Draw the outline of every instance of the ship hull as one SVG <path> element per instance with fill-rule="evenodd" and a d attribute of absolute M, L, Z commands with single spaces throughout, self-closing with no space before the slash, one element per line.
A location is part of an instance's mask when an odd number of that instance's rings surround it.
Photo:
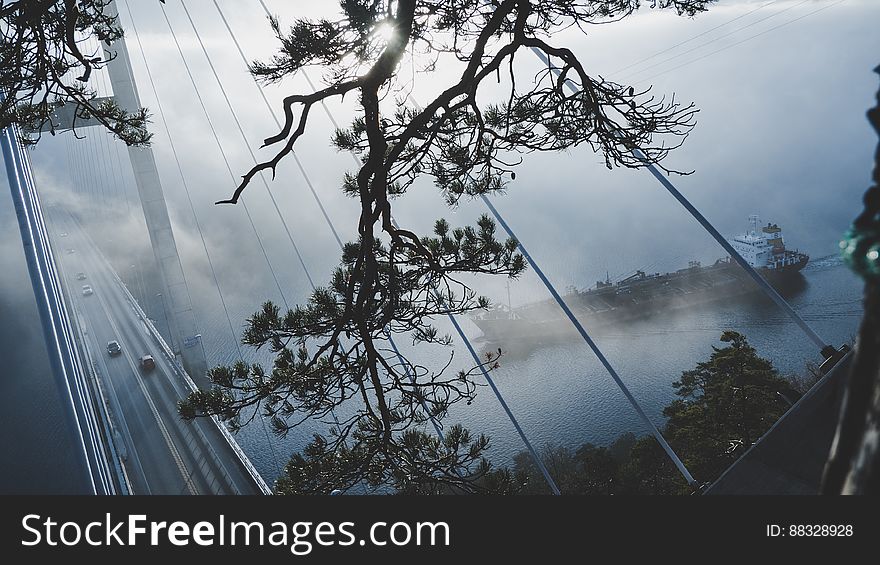
<path fill-rule="evenodd" d="M 713 266 L 697 267 L 663 275 L 655 275 L 625 286 L 619 285 L 566 295 L 565 302 L 574 315 L 589 329 L 630 323 L 677 311 L 687 310 L 714 303 L 733 300 L 746 301 L 755 299 L 759 289 L 744 270 L 731 261 L 720 261 Z M 570 339 L 577 335 L 570 321 L 559 306 L 551 300 L 516 308 L 512 313 L 494 316 L 477 316 L 472 319 L 483 333 L 483 338 L 491 344 L 505 347 L 523 341 L 540 343 Z M 804 286 L 804 280 L 801 272 L 809 258 L 805 255 L 799 255 L 797 260 L 780 269 L 759 269 L 759 273 L 775 288 L 783 294 L 789 294 Z"/>

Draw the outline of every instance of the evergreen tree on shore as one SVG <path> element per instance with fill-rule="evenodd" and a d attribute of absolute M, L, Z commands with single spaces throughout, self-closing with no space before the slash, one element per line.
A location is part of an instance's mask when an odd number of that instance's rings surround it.
<path fill-rule="evenodd" d="M 782 416 L 789 406 L 785 398 L 798 396 L 790 383 L 780 376 L 770 361 L 761 358 L 743 335 L 732 331 L 725 331 L 720 338 L 727 346 L 714 348 L 709 359 L 682 373 L 681 378 L 673 383 L 677 398 L 663 410 L 667 419 L 664 435 L 698 481 L 705 484 L 714 481 Z M 630 432 L 621 436 L 610 447 L 599 447 L 588 443 L 575 450 L 560 446 L 544 449 L 543 458 L 564 494 L 687 494 L 692 491 L 652 436 L 637 438 Z M 514 470 L 526 478 L 521 492 L 536 494 L 549 492 L 537 468 L 524 452 L 515 457 Z"/>

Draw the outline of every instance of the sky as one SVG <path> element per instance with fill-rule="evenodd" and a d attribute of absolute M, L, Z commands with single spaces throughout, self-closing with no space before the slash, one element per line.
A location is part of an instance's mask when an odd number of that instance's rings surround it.
<path fill-rule="evenodd" d="M 652 85 L 656 95 L 670 95 L 700 108 L 697 125 L 683 147 L 668 157 L 667 166 L 694 174 L 672 180 L 725 235 L 744 230 L 750 213 L 783 225 L 789 244 L 817 256 L 835 252 L 837 239 L 858 210 L 858 197 L 867 185 L 874 139 L 864 117 L 878 82 L 872 71 L 880 39 L 870 24 L 880 12 L 878 3 L 867 0 L 779 0 L 759 2 L 723 1 L 695 18 L 680 17 L 671 12 L 644 9 L 622 22 L 590 27 L 585 34 L 571 30 L 550 38 L 554 43 L 571 47 L 592 73 L 638 86 Z M 169 124 L 186 184 L 215 266 L 231 295 L 257 288 L 252 277 L 259 271 L 270 275 L 244 212 L 211 203 L 230 194 L 235 180 L 253 163 L 179 2 L 169 2 L 166 9 L 211 119 L 207 121 L 159 7 L 147 2 L 119 3 L 124 25 L 132 14 L 138 33 L 128 30 L 130 50 L 143 104 L 153 113 L 154 145 L 179 243 L 192 268 L 205 279 L 209 268 L 163 124 Z M 691 258 L 711 260 L 723 253 L 645 171 L 605 170 L 602 160 L 584 145 L 563 153 L 527 155 L 506 195 L 495 201 L 521 239 L 561 285 L 588 286 L 603 273 L 624 273 L 658 262 L 658 268 L 676 268 Z M 188 0 L 188 7 L 252 148 L 263 158 L 272 153 L 256 149 L 276 128 L 210 0 Z M 292 159 L 287 158 L 271 186 L 288 227 L 316 281 L 324 280 L 337 261 L 334 240 Z M 333 127 L 319 110 L 297 149 L 308 176 L 345 240 L 353 236 L 358 205 L 338 191 L 342 172 L 352 169 L 351 157 L 328 146 Z M 262 240 L 267 244 L 289 302 L 299 300 L 310 290 L 297 261 L 290 261 L 288 237 L 261 183 L 254 183 L 245 198 Z M 465 202 L 455 209 L 446 208 L 430 181 L 417 183 L 406 197 L 395 203 L 398 220 L 424 232 L 439 215 L 463 223 L 484 212 L 479 203 Z M 277 47 L 257 2 L 219 2 L 249 60 L 269 58 Z M 35 152 L 44 191 L 68 192 L 70 181 L 60 140 L 48 140 Z M 275 1 L 266 2 L 284 24 L 301 15 L 332 15 L 334 3 Z M 421 103 L 454 78 L 453 64 L 414 82 L 413 97 Z M 277 112 L 282 95 L 309 90 L 300 76 L 265 89 Z M 339 123 L 351 119 L 354 98 L 328 104 Z M 523 77 L 538 69 L 538 61 L 524 55 L 518 59 Z M 525 301 L 537 288 L 526 276 L 515 291 Z M 215 128 L 230 166 L 228 170 L 210 129 Z M 139 43 L 143 47 L 157 91 L 152 90 Z M 502 90 L 489 87 L 484 97 L 488 102 Z M 84 132 L 99 147 L 98 132 Z M 320 70 L 310 70 L 313 80 L 321 80 Z"/>
<path fill-rule="evenodd" d="M 700 109 L 696 126 L 683 146 L 668 157 L 668 167 L 694 173 L 671 180 L 725 235 L 745 231 L 750 213 L 783 226 L 787 244 L 817 258 L 836 253 L 838 240 L 859 210 L 860 196 L 868 186 L 876 138 L 865 118 L 880 82 L 873 70 L 878 64 L 880 3 L 874 0 L 722 0 L 694 19 L 645 8 L 623 21 L 555 34 L 548 41 L 571 48 L 593 74 L 693 103 Z M 158 2 L 118 1 L 141 101 L 152 113 L 153 146 L 196 312 L 205 320 L 206 345 L 215 362 L 235 357 L 211 268 L 219 281 L 234 330 L 239 334 L 246 318 L 267 298 L 291 305 L 305 300 L 311 288 L 263 184 L 256 182 L 245 192 L 244 206 L 214 206 L 213 201 L 230 196 L 238 177 L 254 163 L 179 1 L 168 1 L 165 9 L 203 102 L 198 99 Z M 557 287 L 588 287 L 606 276 L 622 276 L 638 269 L 663 271 L 681 268 L 691 259 L 711 261 L 725 254 L 645 170 L 605 169 L 602 158 L 583 145 L 566 152 L 526 155 L 506 193 L 493 201 Z M 104 250 L 123 270 L 135 261 L 149 279 L 150 264 L 146 233 L 122 150 L 98 131 L 84 131 L 85 139 L 74 144 L 70 134 L 44 138 L 33 154 L 39 188 L 46 202 L 59 202 L 88 214 Z M 257 147 L 277 129 L 211 0 L 185 0 L 251 148 L 263 159 L 272 153 Z M 321 285 L 338 262 L 338 247 L 295 162 L 287 157 L 269 185 L 313 280 Z M 358 205 L 338 190 L 343 173 L 353 169 L 351 157 L 330 147 L 331 122 L 318 110 L 295 151 L 343 240 L 355 234 Z M 393 204 L 397 220 L 423 234 L 439 216 L 457 225 L 471 222 L 486 210 L 477 202 L 466 201 L 449 209 L 429 180 L 424 180 Z M 249 60 L 270 58 L 278 47 L 257 0 L 217 0 Z M 332 15 L 336 2 L 265 0 L 284 26 L 298 16 Z M 412 96 L 422 104 L 455 78 L 455 65 L 440 66 L 434 74 L 414 76 Z M 510 286 L 513 303 L 523 303 L 547 297 L 531 271 Z M 286 94 L 311 91 L 302 77 L 292 77 L 264 89 L 276 112 Z M 329 102 L 328 107 L 343 125 L 354 116 L 355 97 Z M 506 299 L 505 281 L 481 278 L 474 286 L 495 300 Z M 112 193 L 123 184 L 127 200 L 85 197 L 80 190 L 85 185 Z M 517 73 L 526 78 L 540 68 L 537 59 L 525 54 L 517 59 Z M 488 102 L 502 90 L 490 85 L 481 96 Z M 273 279 L 259 245 L 263 245 L 278 282 Z M 106 171 L 96 170 L 97 159 L 110 164 Z M 321 71 L 312 69 L 309 77 L 320 83 Z"/>
<path fill-rule="evenodd" d="M 694 173 L 672 180 L 725 235 L 744 230 L 750 213 L 783 225 L 788 243 L 817 257 L 835 252 L 838 238 L 858 210 L 859 195 L 867 187 L 874 137 L 864 117 L 878 83 L 874 68 L 880 40 L 871 23 L 880 13 L 880 4 L 866 0 L 781 0 L 758 2 L 723 1 L 693 19 L 646 8 L 621 22 L 568 31 L 549 39 L 571 48 L 594 74 L 641 87 L 653 85 L 653 92 L 693 103 L 701 110 L 688 141 L 667 159 L 669 167 Z M 206 118 L 160 9 L 147 1 L 120 5 L 124 23 L 133 15 L 138 34 L 127 32 L 142 101 L 154 114 L 155 147 L 179 241 L 190 266 L 207 279 L 207 262 L 162 123 L 167 122 L 209 250 L 229 294 L 244 293 L 244 301 L 232 300 L 239 317 L 253 308 L 254 273 L 270 275 L 243 210 L 211 204 L 231 192 L 233 181 L 253 164 L 179 1 L 168 3 L 167 12 L 211 119 Z M 710 261 L 724 254 L 645 171 L 606 170 L 600 157 L 584 146 L 563 153 L 527 155 L 506 195 L 495 201 L 516 232 L 559 286 L 588 286 L 605 273 L 623 274 L 639 268 L 675 269 L 693 258 Z M 190 0 L 186 3 L 252 148 L 277 130 L 211 1 Z M 293 236 L 315 281 L 325 280 L 338 259 L 334 241 L 293 160 L 288 157 L 271 186 Z M 315 112 L 308 132 L 296 149 L 310 180 L 344 239 L 353 235 L 358 205 L 338 191 L 342 171 L 353 169 L 350 157 L 328 146 L 333 127 L 323 112 Z M 276 270 L 288 301 L 301 300 L 310 289 L 297 260 L 292 260 L 287 235 L 262 185 L 256 182 L 245 198 L 262 238 L 278 258 Z M 424 232 L 441 215 L 456 223 L 468 222 L 484 211 L 479 203 L 467 202 L 449 210 L 427 179 L 395 204 L 398 221 Z M 257 1 L 219 3 L 249 60 L 269 58 L 278 48 Z M 334 3 L 268 1 L 284 26 L 298 16 L 333 15 Z M 441 66 L 430 77 L 413 80 L 413 98 L 422 103 L 455 78 L 455 65 Z M 301 76 L 265 88 L 276 111 L 284 94 L 310 91 Z M 513 286 L 514 300 L 527 301 L 539 292 L 536 278 L 527 276 Z M 353 116 L 354 98 L 328 104 L 340 124 Z M 528 77 L 540 64 L 529 55 L 518 58 L 521 74 Z M 64 185 L 65 172 L 48 166 L 49 185 Z M 232 173 L 226 167 L 210 129 L 216 129 Z M 138 42 L 143 48 L 158 96 L 152 91 Z M 499 281 L 485 281 L 487 294 L 496 295 Z M 275 284 L 263 284 L 264 293 L 277 300 Z M 486 102 L 502 91 L 488 87 Z M 320 70 L 309 70 L 313 81 L 321 80 Z"/>

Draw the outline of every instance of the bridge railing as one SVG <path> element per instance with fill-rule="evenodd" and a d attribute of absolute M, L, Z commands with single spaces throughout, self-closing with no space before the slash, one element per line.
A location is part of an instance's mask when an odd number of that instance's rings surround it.
<path fill-rule="evenodd" d="M 190 376 L 184 369 L 163 337 L 119 278 L 117 274 L 113 271 L 114 278 L 123 289 L 127 299 L 132 305 L 138 316 L 145 324 L 151 336 L 160 347 L 179 378 L 181 379 L 190 391 L 195 392 L 198 388 Z M 265 481 L 223 423 L 217 416 L 211 416 L 210 418 L 219 430 L 222 436 L 239 460 L 246 471 L 254 481 L 262 493 L 268 495 L 274 494 L 272 490 Z M 206 445 L 212 445 L 206 439 Z"/>
<path fill-rule="evenodd" d="M 84 326 L 84 317 L 79 308 L 74 305 L 71 313 L 75 323 L 72 324 L 74 331 L 74 340 L 79 346 L 82 356 L 81 361 L 87 375 L 87 382 L 92 386 L 94 394 L 93 402 L 104 432 L 105 442 L 117 479 L 116 486 L 118 490 L 117 494 L 128 495 L 133 494 L 129 478 L 122 463 L 122 454 L 116 442 L 118 434 L 108 396 L 101 383 L 100 371 L 92 350 L 85 338 L 86 330 Z M 63 283 L 65 291 L 69 294 L 67 287 Z"/>
<path fill-rule="evenodd" d="M 190 376 L 181 365 L 173 351 L 121 279 L 80 223 L 77 221 L 85 236 L 92 244 L 100 260 L 106 267 L 121 290 L 137 316 L 144 324 L 153 340 L 160 348 L 177 376 L 189 391 L 196 392 L 198 388 Z M 272 490 L 265 481 L 224 424 L 218 417 L 212 415 L 210 419 L 218 429 L 225 441 L 236 456 L 245 470 L 263 494 L 269 495 L 274 494 Z M 231 484 L 234 484 L 223 466 L 219 466 Z M 213 450 L 209 441 L 203 437 L 203 441 Z M 193 426 L 199 434 L 198 426 Z M 215 451 L 215 457 L 220 460 Z"/>
<path fill-rule="evenodd" d="M 96 494 L 116 494 L 116 487 L 108 458 L 108 442 L 95 407 L 99 405 L 94 399 L 73 336 L 74 332 L 43 214 L 41 202 L 35 186 L 28 154 L 20 142 L 18 126 L 12 125 L 0 131 L 0 144 L 29 273 L 47 350 L 47 360 L 61 396 L 61 404 L 67 433 L 77 436 L 76 456 L 87 478 L 87 490 Z M 0 90 L 0 101 L 4 100 L 4 93 Z"/>

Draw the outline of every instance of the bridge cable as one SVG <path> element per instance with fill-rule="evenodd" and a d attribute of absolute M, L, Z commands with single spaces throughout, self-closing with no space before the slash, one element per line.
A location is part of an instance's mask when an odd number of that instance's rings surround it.
<path fill-rule="evenodd" d="M 481 193 L 480 198 L 491 213 L 509 236 L 517 242 L 518 249 L 534 270 L 546 288 L 568 318 L 582 338 L 615 382 L 618 387 L 671 460 L 690 486 L 696 485 L 696 481 L 683 462 L 674 451 L 653 421 L 649 418 L 604 354 L 562 298 L 554 286 L 514 232 L 492 203 L 487 195 Z M 419 107 L 412 95 L 408 93 L 407 97 L 414 106 Z"/>
<path fill-rule="evenodd" d="M 707 30 L 655 53 L 647 57 L 626 66 L 616 69 L 610 74 L 615 75 L 618 73 L 628 70 L 650 60 L 706 35 L 722 27 L 724 27 L 749 15 L 779 1 L 780 0 L 771 0 L 747 12 L 726 21 Z"/>
<path fill-rule="evenodd" d="M 740 45 L 776 30 L 838 5 L 846 0 L 837 0 L 837 2 L 823 5 L 815 10 L 811 11 L 755 34 L 695 58 L 659 72 L 646 78 L 640 79 L 642 81 L 648 81 L 660 76 L 707 58 L 721 52 Z M 654 67 L 648 67 L 649 69 Z"/>
<path fill-rule="evenodd" d="M 88 204 L 88 199 L 85 191 L 87 185 L 85 181 L 84 168 L 83 169 L 84 159 L 82 156 L 82 148 L 81 144 L 70 141 L 68 136 L 67 139 L 70 145 L 72 165 L 71 169 L 71 173 L 74 177 L 75 184 L 73 188 L 76 193 L 81 197 L 76 200 L 79 205 Z M 75 130 L 71 129 L 71 133 L 78 142 Z"/>
<path fill-rule="evenodd" d="M 93 159 L 93 166 L 92 171 L 95 185 L 96 195 L 95 211 L 96 215 L 100 204 L 107 201 L 107 194 L 108 190 L 106 184 L 102 171 L 101 163 L 96 140 L 90 136 L 86 136 L 88 145 Z M 87 85 L 90 88 L 98 95 L 100 95 L 96 76 L 98 73 L 94 71 L 89 78 Z M 92 44 L 92 38 L 88 38 L 88 43 Z M 95 40 L 96 45 L 98 40 Z"/>
<path fill-rule="evenodd" d="M 89 170 L 91 179 L 90 183 L 92 188 L 93 200 L 92 206 L 94 217 L 98 215 L 98 208 L 103 196 L 103 189 L 100 177 L 97 170 L 100 164 L 97 157 L 97 153 L 95 148 L 94 141 L 90 135 L 85 135 L 85 144 L 90 165 Z"/>
<path fill-rule="evenodd" d="M 789 6 L 733 30 L 702 43 L 696 46 L 652 64 L 642 69 L 629 72 L 619 79 L 622 80 L 628 80 L 632 77 L 639 75 L 698 50 L 702 49 L 707 46 L 767 20 L 773 18 L 801 5 L 811 1 L 812 0 L 801 0 L 800 2 Z M 764 6 L 761 6 L 752 11 L 755 11 Z"/>
<path fill-rule="evenodd" d="M 70 145 L 69 136 L 64 136 L 64 144 L 66 160 L 66 166 L 68 173 L 69 177 L 68 181 L 72 180 L 76 181 L 72 177 L 74 176 L 73 169 L 73 161 L 71 153 L 71 149 Z M 71 188 L 75 188 L 75 186 Z"/>
<path fill-rule="evenodd" d="M 185 2 L 181 0 L 181 5 L 210 68 L 237 128 L 242 137 L 245 146 L 255 165 L 259 162 L 252 148 L 247 136 L 235 111 L 211 58 L 193 21 Z M 314 290 L 315 286 L 286 221 L 271 190 L 262 170 L 259 175 L 276 212 L 307 278 Z"/>
<path fill-rule="evenodd" d="M 515 234 L 486 195 L 481 193 L 480 197 L 489 210 L 509 236 L 516 240 L 520 251 L 531 265 L 536 273 L 557 303 L 618 386 L 644 423 L 648 426 L 649 430 L 690 485 L 695 485 L 696 481 L 661 433 L 659 429 L 647 415 L 613 367 L 559 294 L 554 286 L 528 252 L 521 241 Z"/>
<path fill-rule="evenodd" d="M 154 79 L 133 17 L 127 0 L 123 0 L 145 67 L 148 79 L 157 105 L 157 109 L 164 129 L 168 138 L 170 148 L 178 170 L 190 210 L 192 214 L 208 263 L 212 279 L 219 296 L 226 321 L 231 334 L 240 360 L 244 359 L 239 339 L 232 323 L 230 313 L 218 279 L 217 275 L 190 192 L 179 156 L 164 113 Z M 261 413 L 261 423 L 269 445 L 277 473 L 280 475 L 281 471 L 279 460 L 273 443 L 270 438 L 263 418 Z"/>
<path fill-rule="evenodd" d="M 481 194 L 480 198 L 511 239 L 515 240 L 520 251 L 532 267 L 547 289 L 587 344 L 608 372 L 635 410 L 688 483 L 693 486 L 697 483 L 684 464 L 663 436 L 659 429 L 650 419 L 619 376 L 616 371 L 559 294 L 537 263 L 528 252 L 523 244 L 485 194 Z M 414 106 L 419 107 L 412 95 L 408 93 L 407 97 Z M 457 323 L 453 321 L 460 335 L 464 334 Z M 468 348 L 472 349 L 468 341 Z"/>
<path fill-rule="evenodd" d="M 113 145 L 113 151 L 117 166 L 120 172 L 120 176 L 122 180 L 123 193 L 123 197 L 125 200 L 127 216 L 132 216 L 132 206 L 137 207 L 137 204 L 133 205 L 132 202 L 137 196 L 137 189 L 135 185 L 133 188 L 125 173 L 125 169 L 122 158 L 120 154 L 120 141 L 117 140 Z"/>
<path fill-rule="evenodd" d="M 335 239 L 341 250 L 344 250 L 344 245 L 336 229 L 315 189 L 307 172 L 295 152 L 291 151 L 296 163 L 310 191 Z M 240 44 L 218 3 L 214 0 L 214 4 L 242 60 L 247 68 L 248 61 Z M 390 333 L 385 329 L 385 334 L 396 357 L 403 367 L 406 375 L 414 385 L 416 380 L 402 356 Z M 280 130 L 281 124 L 274 109 L 267 99 L 262 87 L 254 76 L 254 83 L 264 103 L 276 125 Z M 444 435 L 442 431 L 442 427 L 436 419 L 431 416 L 424 399 L 420 399 L 420 403 L 428 416 L 440 439 L 444 441 Z M 314 291 L 315 287 L 304 263 L 301 262 Z"/>
<path fill-rule="evenodd" d="M 69 146 L 70 157 L 71 161 L 70 169 L 70 173 L 73 178 L 74 185 L 73 188 L 74 192 L 77 196 L 77 201 L 80 205 L 83 195 L 82 191 L 84 186 L 80 172 L 80 161 L 76 143 L 71 143 L 69 136 L 66 136 L 65 139 Z"/>
<path fill-rule="evenodd" d="M 312 182 L 295 150 L 290 150 L 294 160 L 322 214 L 334 237 L 340 248 L 345 247 L 320 198 L 317 193 Z M 228 32 L 240 56 L 246 67 L 250 64 L 237 38 L 227 20 L 222 10 L 216 0 L 212 0 L 224 25 Z M 281 129 L 282 125 L 274 108 L 268 100 L 263 88 L 252 74 L 247 72 L 253 78 L 259 94 L 279 130 Z"/>
<path fill-rule="evenodd" d="M 215 79 L 236 125 L 242 137 L 244 144 L 255 164 L 258 162 L 232 104 L 208 52 L 184 2 L 180 1 L 182 6 Z M 260 177 L 286 233 L 303 269 L 305 275 L 313 291 L 316 287 L 292 234 L 263 173 L 261 173 Z M 331 415 L 337 427 L 341 426 L 334 409 L 331 409 Z M 289 311 L 289 306 L 285 299 L 285 306 Z"/>
<path fill-rule="evenodd" d="M 228 159 L 198 87 L 166 11 L 163 3 L 160 7 L 186 71 L 208 124 L 234 185 L 238 183 Z M 270 259 L 245 201 L 241 199 L 242 206 L 259 246 L 285 307 L 290 308 Z M 261 423 L 266 426 L 261 413 Z M 274 450 L 274 446 L 269 440 L 270 448 Z M 264 429 L 268 440 L 268 432 Z"/>
<path fill-rule="evenodd" d="M 119 142 L 114 138 L 110 138 L 110 133 L 104 130 L 104 142 L 102 145 L 106 148 L 107 160 L 111 162 L 111 167 L 112 175 L 111 182 L 116 182 L 117 177 L 119 184 L 116 189 L 119 197 L 123 199 L 126 207 L 126 216 L 129 216 L 131 212 L 131 206 L 130 197 L 125 189 L 126 184 L 124 170 L 119 153 Z M 108 85 L 106 73 L 106 67 L 96 70 L 93 77 L 97 75 L 100 79 L 100 83 L 103 90 L 99 91 L 96 77 L 95 82 L 94 87 L 98 96 L 112 96 L 112 88 Z"/>
<path fill-rule="evenodd" d="M 197 98 L 205 116 L 213 137 L 220 151 L 227 170 L 234 185 L 237 185 L 236 175 L 233 171 L 214 125 L 190 68 L 166 11 L 164 3 L 160 7 L 174 42 L 195 92 Z M 288 307 L 287 301 L 274 268 L 269 258 L 264 245 L 246 203 L 242 200 L 242 205 L 251 228 L 255 235 L 261 251 L 283 302 Z"/>
<path fill-rule="evenodd" d="M 823 356 L 827 357 L 834 353 L 834 349 L 823 340 L 788 303 L 736 250 L 699 210 L 694 207 L 689 201 L 654 164 L 649 161 L 644 153 L 639 148 L 634 148 L 631 152 L 660 183 L 697 221 L 746 272 L 771 299 L 789 316 L 814 343 L 820 350 Z M 532 47 L 531 49 L 544 64 L 551 65 L 549 57 L 539 49 Z M 578 91 L 577 85 L 569 79 L 564 82 L 575 95 Z M 561 70 L 555 67 L 551 67 L 556 76 L 560 76 Z"/>
<path fill-rule="evenodd" d="M 196 38 L 207 61 L 235 124 L 241 136 L 245 147 L 256 165 L 258 161 L 224 86 L 211 57 L 206 48 L 184 1 L 181 0 L 181 4 Z M 260 177 L 286 233 L 311 288 L 313 293 L 317 290 L 316 286 L 290 230 L 264 174 L 260 172 Z M 335 411 L 332 407 L 330 412 L 336 426 L 341 428 L 341 424 L 336 415 Z M 285 307 L 289 308 L 285 301 Z"/>
<path fill-rule="evenodd" d="M 139 50 L 143 59 L 148 80 L 155 99 L 159 116 L 169 142 L 169 147 L 175 162 L 193 219 L 200 237 L 201 244 L 207 259 L 211 276 L 218 293 L 229 330 L 233 337 L 238 353 L 239 358 L 243 359 L 238 338 L 234 329 L 228 307 L 222 291 L 211 254 L 208 248 L 192 198 L 189 185 L 186 179 L 174 139 L 171 134 L 151 69 L 136 26 L 127 1 L 123 0 Z"/>
<path fill-rule="evenodd" d="M 183 0 L 181 4 L 192 28 L 196 38 L 209 65 L 235 123 L 241 135 L 245 145 L 255 164 L 259 161 L 251 148 L 250 143 L 236 114 L 234 108 L 210 56 Z M 276 212 L 284 227 L 290 242 L 298 258 L 305 275 L 313 292 L 317 290 L 316 286 L 289 228 L 262 171 L 260 177 L 271 199 Z M 329 222 L 329 217 L 315 190 L 307 173 L 297 157 L 296 161 L 302 174 L 326 221 Z M 215 6 L 218 10 L 222 19 L 246 65 L 247 61 L 238 42 L 219 7 L 215 1 Z M 440 427 L 428 410 L 424 400 L 420 399 L 423 408 L 430 419 L 442 440 L 443 435 Z M 412 381 L 415 382 L 396 346 L 391 340 L 391 345 L 399 360 L 404 366 L 405 371 Z M 280 125 L 262 90 L 257 82 L 257 87 L 273 118 Z M 332 223 L 328 223 L 335 238 L 341 249 L 343 245 Z M 333 408 L 329 411 L 336 426 L 341 429 L 341 424 Z"/>
<path fill-rule="evenodd" d="M 124 184 L 121 166 L 119 167 L 118 176 L 116 165 L 120 165 L 117 151 L 115 163 L 113 157 L 113 152 L 110 145 L 116 146 L 119 142 L 114 138 L 110 138 L 110 133 L 103 128 L 99 128 L 106 160 L 109 164 L 110 172 L 109 176 L 111 181 L 115 186 L 115 198 L 122 200 L 126 207 L 126 218 L 129 214 L 129 202 L 126 194 L 123 189 Z M 99 77 L 106 96 L 111 96 L 112 90 L 107 83 L 105 70 L 101 68 Z"/>
<path fill-rule="evenodd" d="M 77 140 L 79 146 L 78 157 L 81 162 L 81 166 L 83 181 L 83 193 L 86 206 L 86 212 L 91 214 L 94 205 L 93 184 L 91 180 L 91 173 L 88 162 L 88 147 L 84 136 Z"/>
<path fill-rule="evenodd" d="M 74 184 L 74 191 L 76 195 L 76 202 L 79 209 L 76 213 L 79 217 L 81 210 L 85 210 L 89 207 L 88 197 L 85 191 L 86 184 L 84 173 L 84 160 L 82 157 L 82 149 L 81 144 L 67 137 L 67 142 L 70 148 L 71 162 L 71 174 Z"/>
<path fill-rule="evenodd" d="M 452 314 L 447 315 L 459 336 L 465 344 L 469 352 L 510 420 L 551 490 L 555 495 L 559 495 L 560 491 L 545 465 L 539 456 L 522 428 L 486 369 L 482 361 L 459 324 Z M 322 100 L 321 104 L 334 126 L 339 130 L 339 126 L 332 113 Z M 272 17 L 263 0 L 258 0 L 267 16 Z M 389 340 L 400 360 L 402 358 L 389 333 Z M 308 75 L 302 71 L 312 90 L 316 90 Z M 358 167 L 362 164 L 354 152 L 350 152 Z M 270 107 L 270 111 L 274 112 Z"/>
<path fill-rule="evenodd" d="M 81 192 L 83 199 L 84 208 L 83 212 L 91 217 L 91 213 L 94 205 L 93 201 L 92 186 L 90 179 L 90 174 L 87 160 L 88 154 L 85 140 L 81 138 L 74 141 L 74 147 L 79 165 L 81 180 Z"/>

